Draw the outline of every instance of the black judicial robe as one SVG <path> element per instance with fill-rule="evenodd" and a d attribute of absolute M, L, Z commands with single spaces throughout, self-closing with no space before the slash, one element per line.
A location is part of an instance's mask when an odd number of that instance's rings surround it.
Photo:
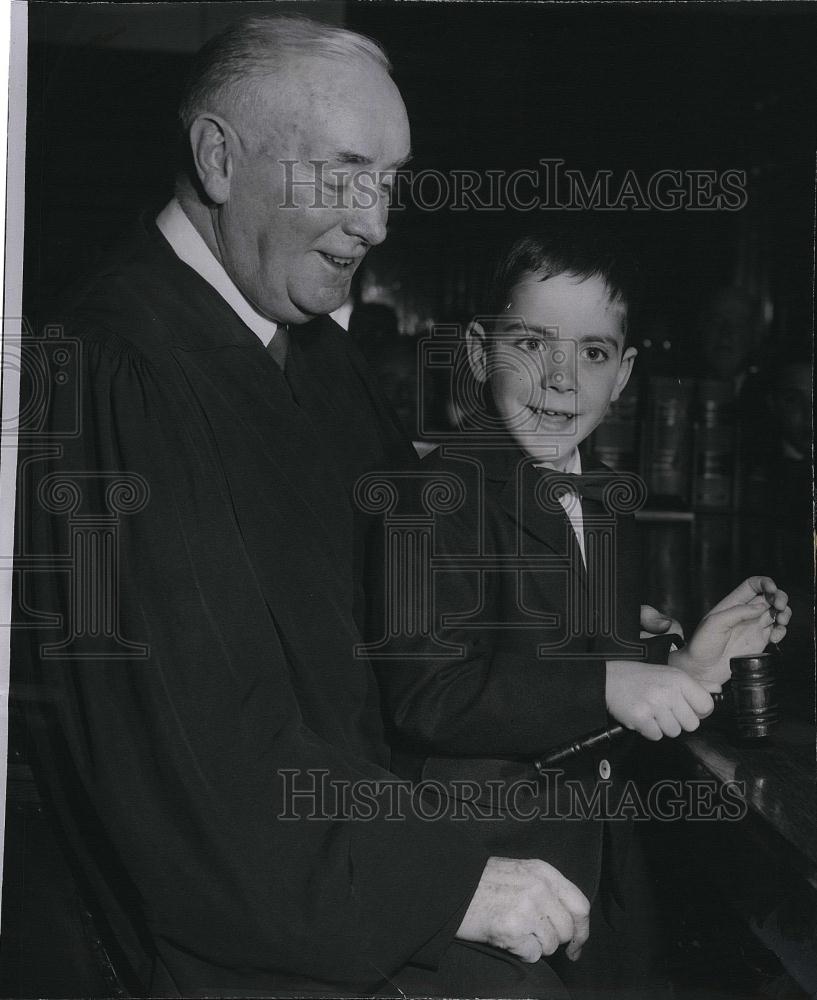
<path fill-rule="evenodd" d="M 52 717 L 53 794 L 76 832 L 76 842 L 103 870 L 88 876 L 143 987 L 152 993 L 326 992 L 375 988 L 415 955 L 432 966 L 454 934 L 488 855 L 459 825 L 385 816 L 393 799 L 374 792 L 376 807 L 364 822 L 337 813 L 337 797 L 286 799 L 287 782 L 301 792 L 328 782 L 390 781 L 375 684 L 368 662 L 355 656 L 356 562 L 352 486 L 362 471 L 408 460 L 407 447 L 348 338 L 328 319 L 293 332 L 286 379 L 260 343 L 209 285 L 177 258 L 152 222 L 141 224 L 56 320 L 78 360 L 74 378 L 52 383 L 42 448 L 22 457 L 17 521 L 23 552 L 45 556 L 45 571 L 22 574 L 18 600 L 41 624 L 15 636 L 16 656 L 31 655 L 32 678 L 45 689 Z M 80 560 L 78 539 L 97 531 L 96 565 Z M 102 593 L 102 620 L 89 611 Z M 71 641 L 52 656 L 41 648 Z"/>

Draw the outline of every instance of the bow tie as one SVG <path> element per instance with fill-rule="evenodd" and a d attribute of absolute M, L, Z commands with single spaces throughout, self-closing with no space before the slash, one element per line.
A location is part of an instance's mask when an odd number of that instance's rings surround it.
<path fill-rule="evenodd" d="M 582 499 L 603 503 L 605 489 L 610 483 L 610 473 L 590 474 L 578 474 L 563 472 L 548 468 L 536 468 L 540 478 L 545 481 L 548 493 L 557 499 L 569 493 L 577 495 Z"/>

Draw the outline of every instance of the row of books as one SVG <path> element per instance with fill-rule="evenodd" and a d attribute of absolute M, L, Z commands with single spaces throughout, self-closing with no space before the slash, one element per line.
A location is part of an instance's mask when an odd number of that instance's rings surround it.
<path fill-rule="evenodd" d="M 592 436 L 591 445 L 596 456 L 615 470 L 638 472 L 646 482 L 652 507 L 685 510 L 719 511 L 742 510 L 757 512 L 762 508 L 768 477 L 765 446 L 758 439 L 758 427 L 747 427 L 731 383 L 717 380 L 676 378 L 652 375 L 630 387 L 610 408 L 605 419 Z"/>

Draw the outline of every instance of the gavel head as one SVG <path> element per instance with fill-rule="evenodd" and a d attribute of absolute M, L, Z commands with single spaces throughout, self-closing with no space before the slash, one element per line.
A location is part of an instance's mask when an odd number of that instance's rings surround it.
<path fill-rule="evenodd" d="M 769 652 L 756 655 L 732 658 L 730 662 L 733 712 L 738 736 L 746 740 L 764 740 L 778 721 L 778 714 L 775 691 L 776 657 Z"/>

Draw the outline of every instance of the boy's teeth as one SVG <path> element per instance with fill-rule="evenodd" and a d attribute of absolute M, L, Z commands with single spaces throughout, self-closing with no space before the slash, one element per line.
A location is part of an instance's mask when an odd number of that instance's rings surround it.
<path fill-rule="evenodd" d="M 563 417 L 566 419 L 572 418 L 573 414 L 554 411 L 540 408 L 536 411 L 546 415 L 550 417 Z"/>

